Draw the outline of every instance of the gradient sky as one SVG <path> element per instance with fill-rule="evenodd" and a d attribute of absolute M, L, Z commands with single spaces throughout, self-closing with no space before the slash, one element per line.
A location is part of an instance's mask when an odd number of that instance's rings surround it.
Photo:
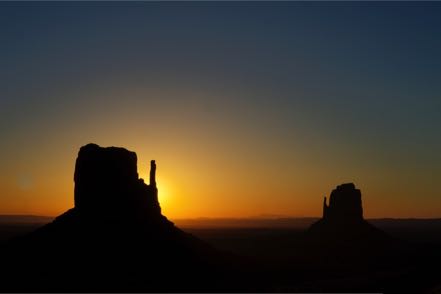
<path fill-rule="evenodd" d="M 172 218 L 189 217 L 236 217 L 265 215 L 320 216 L 323 198 L 338 184 L 352 181 L 361 189 L 366 217 L 441 217 L 441 2 L 379 2 L 304 3 L 298 2 L 183 2 L 179 3 L 165 2 L 45 2 L 0 2 L 0 214 L 57 215 L 73 206 L 73 174 L 76 155 L 81 146 L 91 142 L 104 146 L 123 146 L 138 153 L 138 170 L 144 178 L 148 173 L 149 159 L 157 160 L 160 199 L 164 214 Z"/>

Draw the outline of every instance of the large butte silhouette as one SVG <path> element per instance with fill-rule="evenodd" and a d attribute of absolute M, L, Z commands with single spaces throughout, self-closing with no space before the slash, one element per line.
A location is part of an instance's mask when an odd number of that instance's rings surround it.
<path fill-rule="evenodd" d="M 137 170 L 137 157 L 135 153 L 122 148 L 113 147 L 103 148 L 95 144 L 89 144 L 80 148 L 76 162 L 74 177 L 75 186 L 74 195 L 74 207 L 56 218 L 53 222 L 23 237 L 11 241 L 6 248 L 7 255 L 3 261 L 1 291 L 24 292 L 101 292 L 194 291 L 216 291 L 240 289 L 235 280 L 239 277 L 228 264 L 230 256 L 214 249 L 206 243 L 179 229 L 161 213 L 156 182 L 156 162 L 151 160 L 149 185 L 139 178 Z"/>

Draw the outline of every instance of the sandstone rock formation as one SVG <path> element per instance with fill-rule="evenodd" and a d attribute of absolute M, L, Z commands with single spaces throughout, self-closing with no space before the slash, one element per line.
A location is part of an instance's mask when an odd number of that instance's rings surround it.
<path fill-rule="evenodd" d="M 74 176 L 75 186 L 75 206 L 48 224 L 30 234 L 9 243 L 5 250 L 8 254 L 2 261 L 2 268 L 0 274 L 4 279 L 0 286 L 1 292 L 97 292 L 204 291 L 224 291 L 230 288 L 232 279 L 226 269 L 229 257 L 189 234 L 180 230 L 162 214 L 158 199 L 158 189 L 156 185 L 156 162 L 151 160 L 150 181 L 148 185 L 138 177 L 136 153 L 117 147 L 102 148 L 95 144 L 88 144 L 80 149 L 76 163 Z"/>
<path fill-rule="evenodd" d="M 367 259 L 380 253 L 385 252 L 385 247 L 390 247 L 392 239 L 383 232 L 364 220 L 363 213 L 361 194 L 360 190 L 356 188 L 353 183 L 345 183 L 337 186 L 331 193 L 328 206 L 325 196 L 323 206 L 323 217 L 315 223 L 311 225 L 307 232 L 307 237 L 308 243 L 311 248 L 318 247 L 317 256 L 324 255 L 319 258 L 335 258 L 340 262 L 346 258 L 353 259 L 354 262 L 361 258 Z"/>
<path fill-rule="evenodd" d="M 348 222 L 357 221 L 361 221 L 363 218 L 363 212 L 361 198 L 361 193 L 359 189 L 356 189 L 354 183 L 348 183 L 337 186 L 331 193 L 330 197 L 329 206 L 327 205 L 325 196 L 324 200 L 323 215 L 323 219 L 330 221 Z"/>
<path fill-rule="evenodd" d="M 138 178 L 137 165 L 137 154 L 122 148 L 113 147 L 103 148 L 93 144 L 88 144 L 80 149 L 76 163 L 74 176 L 75 186 L 74 197 L 76 210 L 86 213 L 99 214 L 103 217 L 108 217 L 124 215 L 125 219 L 130 218 L 147 219 L 151 220 L 161 218 L 161 209 L 158 200 L 158 191 L 155 178 L 156 168 L 155 160 L 151 160 L 150 185 L 145 184 L 143 180 Z"/>

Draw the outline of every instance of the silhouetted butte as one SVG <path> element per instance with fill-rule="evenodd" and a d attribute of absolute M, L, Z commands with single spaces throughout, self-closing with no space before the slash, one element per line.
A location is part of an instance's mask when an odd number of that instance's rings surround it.
<path fill-rule="evenodd" d="M 317 258 L 324 260 L 341 262 L 344 260 L 350 262 L 357 262 L 361 259 L 372 261 L 376 258 L 381 258 L 388 255 L 397 243 L 388 235 L 368 222 L 363 217 L 363 210 L 360 190 L 356 188 L 353 183 L 345 183 L 338 186 L 331 192 L 328 205 L 326 196 L 324 199 L 323 208 L 323 217 L 319 220 L 310 226 L 307 232 L 307 240 L 311 251 L 316 250 Z"/>
<path fill-rule="evenodd" d="M 180 230 L 162 214 L 158 199 L 158 189 L 156 183 L 156 162 L 151 160 L 150 181 L 149 185 L 138 177 L 136 154 L 123 148 L 112 147 L 102 148 L 95 144 L 88 144 L 80 149 L 76 163 L 74 176 L 75 186 L 74 207 L 56 218 L 53 222 L 23 237 L 11 241 L 6 248 L 7 255 L 0 273 L 4 279 L 0 287 L 0 291 L 27 292 L 68 292 L 72 291 L 85 292 L 104 291 L 108 292 L 183 291 L 211 291 L 230 290 L 236 278 L 228 264 L 230 256 L 217 251 L 204 242 Z"/>
<path fill-rule="evenodd" d="M 326 197 L 324 197 L 323 210 L 323 217 L 309 228 L 308 232 L 311 237 L 325 239 L 329 242 L 337 242 L 354 241 L 358 239 L 363 239 L 377 237 L 384 234 L 379 230 L 364 220 L 361 196 L 360 190 L 355 188 L 353 183 L 340 184 L 331 192 L 328 206 Z"/>

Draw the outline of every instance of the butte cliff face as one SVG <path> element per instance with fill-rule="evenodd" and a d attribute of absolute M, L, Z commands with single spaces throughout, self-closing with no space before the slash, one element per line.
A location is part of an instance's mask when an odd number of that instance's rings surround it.
<path fill-rule="evenodd" d="M 145 184 L 143 179 L 138 178 L 137 165 L 137 154 L 122 148 L 113 147 L 103 148 L 93 144 L 88 144 L 80 149 L 76 162 L 74 177 L 75 185 L 74 197 L 75 209 L 82 212 L 101 216 L 102 217 L 115 217 L 127 219 L 135 218 L 147 220 L 157 220 L 161 218 L 161 211 L 158 199 L 158 190 L 156 184 L 156 164 L 154 160 L 151 161 L 150 180 L 149 185 Z"/>
<path fill-rule="evenodd" d="M 74 207 L 56 218 L 54 221 L 29 234 L 10 242 L 6 247 L 8 254 L 3 261 L 3 268 L 0 273 L 4 279 L 0 286 L 0 291 L 25 292 L 99 292 L 201 291 L 208 290 L 225 291 L 231 284 L 224 267 L 228 257 L 197 238 L 180 230 L 162 214 L 158 199 L 158 189 L 156 185 L 156 162 L 151 160 L 149 185 L 138 177 L 136 154 L 123 148 L 110 147 L 103 148 L 95 144 L 88 144 L 80 149 L 76 162 L 74 177 L 75 191 Z"/>
<path fill-rule="evenodd" d="M 363 218 L 362 198 L 360 190 L 356 188 L 353 183 L 340 184 L 331 192 L 328 205 L 326 196 L 323 205 L 323 217 L 311 226 L 306 233 L 308 244 L 311 250 L 317 250 L 314 252 L 320 260 L 337 260 L 341 263 L 344 259 L 354 262 L 358 261 L 360 258 L 367 259 L 378 256 L 386 251 L 385 249 L 390 247 L 392 243 L 392 239 L 383 232 L 372 225 Z"/>
<path fill-rule="evenodd" d="M 74 175 L 74 207 L 55 219 L 52 223 L 44 227 L 33 235 L 38 236 L 41 231 L 47 231 L 68 236 L 74 234 L 85 234 L 93 229 L 101 234 L 125 234 L 142 229 L 154 231 L 157 236 L 165 236 L 184 233 L 177 229 L 161 212 L 161 208 L 158 199 L 158 190 L 156 182 L 156 163 L 153 159 L 150 163 L 150 177 L 148 185 L 138 175 L 136 154 L 124 148 L 114 147 L 101 147 L 95 144 L 89 144 L 80 148 L 76 161 Z M 71 233 L 68 229 L 76 228 Z"/>
<path fill-rule="evenodd" d="M 326 201 L 326 197 L 324 198 L 323 215 L 323 219 L 328 222 L 339 222 L 344 223 L 359 222 L 363 220 L 363 212 L 361 198 L 361 193 L 359 189 L 356 189 L 354 183 L 349 183 L 345 184 L 338 185 L 330 194 L 329 207 Z"/>

